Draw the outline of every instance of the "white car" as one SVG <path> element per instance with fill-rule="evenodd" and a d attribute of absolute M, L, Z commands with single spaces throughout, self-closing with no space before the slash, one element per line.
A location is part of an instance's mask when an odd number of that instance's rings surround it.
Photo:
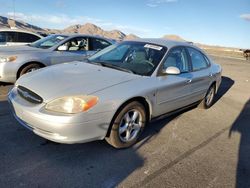
<path fill-rule="evenodd" d="M 31 32 L 23 30 L 17 29 L 0 29 L 0 47 L 5 46 L 10 46 L 23 45 L 27 44 L 32 43 L 44 37 L 41 36 L 41 35 Z"/>

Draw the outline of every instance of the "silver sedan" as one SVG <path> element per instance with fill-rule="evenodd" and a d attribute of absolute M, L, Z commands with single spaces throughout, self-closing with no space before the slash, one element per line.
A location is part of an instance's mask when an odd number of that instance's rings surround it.
<path fill-rule="evenodd" d="M 20 46 L 0 47 L 0 82 L 7 82 L 14 83 L 16 80 L 18 78 L 24 74 L 46 66 L 67 62 L 78 60 L 82 60 L 91 55 L 97 51 L 102 49 L 114 43 L 115 41 L 104 38 L 95 36 L 75 34 L 71 35 L 59 34 L 61 35 L 51 35 L 45 38 L 39 40 L 31 44 L 24 46 Z"/>
<path fill-rule="evenodd" d="M 75 62 L 53 66 L 24 75 L 16 82 L 15 86 L 9 94 L 9 100 L 16 118 L 22 125 L 31 130 L 36 134 L 49 140 L 61 143 L 81 143 L 96 140 L 106 139 L 108 143 L 117 148 L 126 148 L 136 143 L 146 124 L 152 119 L 197 103 L 204 108 L 212 107 L 215 95 L 220 85 L 221 79 L 221 67 L 208 58 L 204 52 L 191 44 L 160 39 L 139 39 L 134 41 L 125 41 L 108 47 L 92 56 L 85 62 Z"/>

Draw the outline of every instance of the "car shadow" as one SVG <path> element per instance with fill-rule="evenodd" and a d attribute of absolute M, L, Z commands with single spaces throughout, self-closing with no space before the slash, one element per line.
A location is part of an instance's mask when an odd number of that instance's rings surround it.
<path fill-rule="evenodd" d="M 13 85 L 13 83 L 0 82 L 0 87 L 3 86 Z"/>
<path fill-rule="evenodd" d="M 184 111 L 156 121 L 151 122 L 147 127 L 138 143 L 131 148 L 119 150 L 113 148 L 104 141 L 96 141 L 84 144 L 72 144 L 74 145 L 59 144 L 48 141 L 34 134 L 17 123 L 10 112 L 9 106 L 7 101 L 0 101 L 0 146 L 1 144 L 0 156 L 1 160 L 0 165 L 0 187 L 4 187 L 7 185 L 10 187 L 15 186 L 17 182 L 22 182 L 22 185 L 29 187 L 72 187 L 116 187 L 131 174 L 136 170 L 141 168 L 144 164 L 144 158 L 139 154 L 138 149 L 143 145 L 151 138 L 159 133 L 163 127 L 167 126 L 169 122 L 183 113 Z"/>
<path fill-rule="evenodd" d="M 231 79 L 231 78 L 224 76 L 222 76 L 221 84 L 216 95 L 215 94 L 214 104 L 219 101 L 222 97 L 223 96 L 227 93 L 234 84 L 235 83 L 234 80 Z"/>
<path fill-rule="evenodd" d="M 241 136 L 240 137 L 240 141 L 238 155 L 237 171 L 236 178 L 236 183 L 235 187 L 240 188 L 250 187 L 250 98 L 247 103 L 245 105 L 240 114 L 235 121 L 231 127 L 230 131 L 229 132 L 229 138 L 231 138 L 233 132 L 239 132 Z"/>

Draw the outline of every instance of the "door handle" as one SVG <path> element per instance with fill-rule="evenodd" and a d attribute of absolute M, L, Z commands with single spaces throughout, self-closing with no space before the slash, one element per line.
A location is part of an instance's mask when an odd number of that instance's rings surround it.
<path fill-rule="evenodd" d="M 192 79 L 188 79 L 187 78 L 186 83 L 191 83 L 192 81 Z"/>

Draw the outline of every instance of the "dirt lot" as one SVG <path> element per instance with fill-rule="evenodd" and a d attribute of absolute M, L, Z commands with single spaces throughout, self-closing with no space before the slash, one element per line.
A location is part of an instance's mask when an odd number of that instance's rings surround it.
<path fill-rule="evenodd" d="M 223 68 L 223 78 L 221 87 L 215 103 L 211 109 L 205 110 L 194 108 L 179 114 L 151 123 L 146 129 L 141 141 L 132 148 L 124 150 L 116 150 L 112 148 L 103 141 L 98 141 L 84 144 L 70 145 L 65 145 L 48 142 L 20 126 L 12 117 L 6 99 L 6 92 L 12 86 L 0 86 L 0 187 L 128 187 L 245 187 L 250 187 L 250 78 L 250 62 L 236 59 L 213 57 Z"/>

